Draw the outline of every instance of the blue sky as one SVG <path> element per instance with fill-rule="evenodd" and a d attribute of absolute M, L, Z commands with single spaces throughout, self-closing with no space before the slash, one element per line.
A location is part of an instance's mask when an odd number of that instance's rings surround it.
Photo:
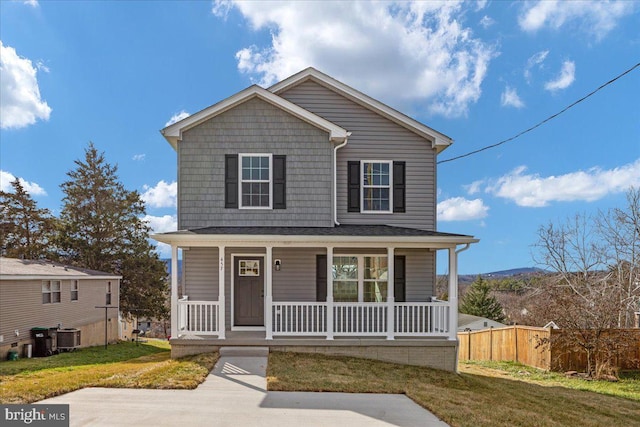
<path fill-rule="evenodd" d="M 396 2 L 198 2 L 0 1 L 0 6 L 1 77 L 0 148 L 0 185 L 7 190 L 11 180 L 18 176 L 39 205 L 59 214 L 61 203 L 60 186 L 91 140 L 119 170 L 120 179 L 128 189 L 140 191 L 147 203 L 150 224 L 159 232 L 175 229 L 176 154 L 158 132 L 171 120 L 198 111 L 255 83 L 267 86 L 311 65 L 448 135 L 456 142 L 439 156 L 444 160 L 508 138 L 550 116 L 640 61 L 640 2 L 624 1 L 594 2 L 500 2 L 496 1 Z M 545 125 L 505 145 L 470 157 L 438 165 L 439 231 L 476 235 L 482 241 L 460 256 L 460 273 L 477 273 L 534 265 L 530 252 L 539 226 L 580 213 L 588 214 L 624 205 L 624 191 L 632 185 L 640 186 L 640 67 Z"/>

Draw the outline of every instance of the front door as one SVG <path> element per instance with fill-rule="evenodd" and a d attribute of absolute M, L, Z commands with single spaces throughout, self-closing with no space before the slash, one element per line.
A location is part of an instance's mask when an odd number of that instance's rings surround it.
<path fill-rule="evenodd" d="M 234 283 L 234 326 L 264 326 L 264 302 L 263 257 L 240 257 L 236 259 Z"/>

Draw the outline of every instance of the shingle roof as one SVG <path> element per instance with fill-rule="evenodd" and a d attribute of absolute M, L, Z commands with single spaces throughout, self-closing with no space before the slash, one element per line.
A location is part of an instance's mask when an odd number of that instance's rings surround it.
<path fill-rule="evenodd" d="M 71 278 L 76 277 L 84 278 L 95 277 L 106 277 L 119 278 L 120 276 L 105 272 L 74 267 L 52 262 L 47 260 L 25 260 L 13 258 L 6 258 L 2 257 L 0 260 L 0 278 L 22 276 L 63 277 L 67 277 Z"/>
<path fill-rule="evenodd" d="M 181 234 L 185 233 L 203 235 L 286 235 L 291 236 L 295 235 L 318 236 L 369 236 L 378 237 L 382 236 L 399 237 L 405 236 L 410 237 L 473 237 L 464 235 L 425 230 L 383 225 L 341 225 L 333 227 L 295 227 L 263 226 L 231 227 L 208 227 L 175 232 L 165 234 Z"/>

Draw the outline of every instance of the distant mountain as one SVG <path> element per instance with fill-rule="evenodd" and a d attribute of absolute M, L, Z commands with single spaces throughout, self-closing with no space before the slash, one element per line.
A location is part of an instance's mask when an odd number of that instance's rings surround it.
<path fill-rule="evenodd" d="M 491 277 L 507 277 L 519 275 L 525 275 L 532 274 L 545 273 L 545 270 L 539 268 L 525 267 L 523 268 L 517 268 L 506 270 L 498 271 L 487 273 L 482 274 L 482 276 Z"/>
<path fill-rule="evenodd" d="M 171 259 L 169 258 L 164 258 L 166 259 L 161 259 L 167 266 L 167 272 L 170 276 L 171 272 Z M 178 278 L 181 278 L 182 274 L 182 260 L 180 259 L 178 259 Z"/>

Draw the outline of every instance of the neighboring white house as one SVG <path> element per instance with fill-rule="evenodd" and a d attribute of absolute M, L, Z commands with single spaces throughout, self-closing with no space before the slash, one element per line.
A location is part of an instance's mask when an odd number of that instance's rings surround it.
<path fill-rule="evenodd" d="M 508 326 L 504 324 L 487 318 L 466 314 L 460 313 L 458 315 L 458 332 L 471 331 L 481 330 L 491 328 L 499 328 Z"/>

